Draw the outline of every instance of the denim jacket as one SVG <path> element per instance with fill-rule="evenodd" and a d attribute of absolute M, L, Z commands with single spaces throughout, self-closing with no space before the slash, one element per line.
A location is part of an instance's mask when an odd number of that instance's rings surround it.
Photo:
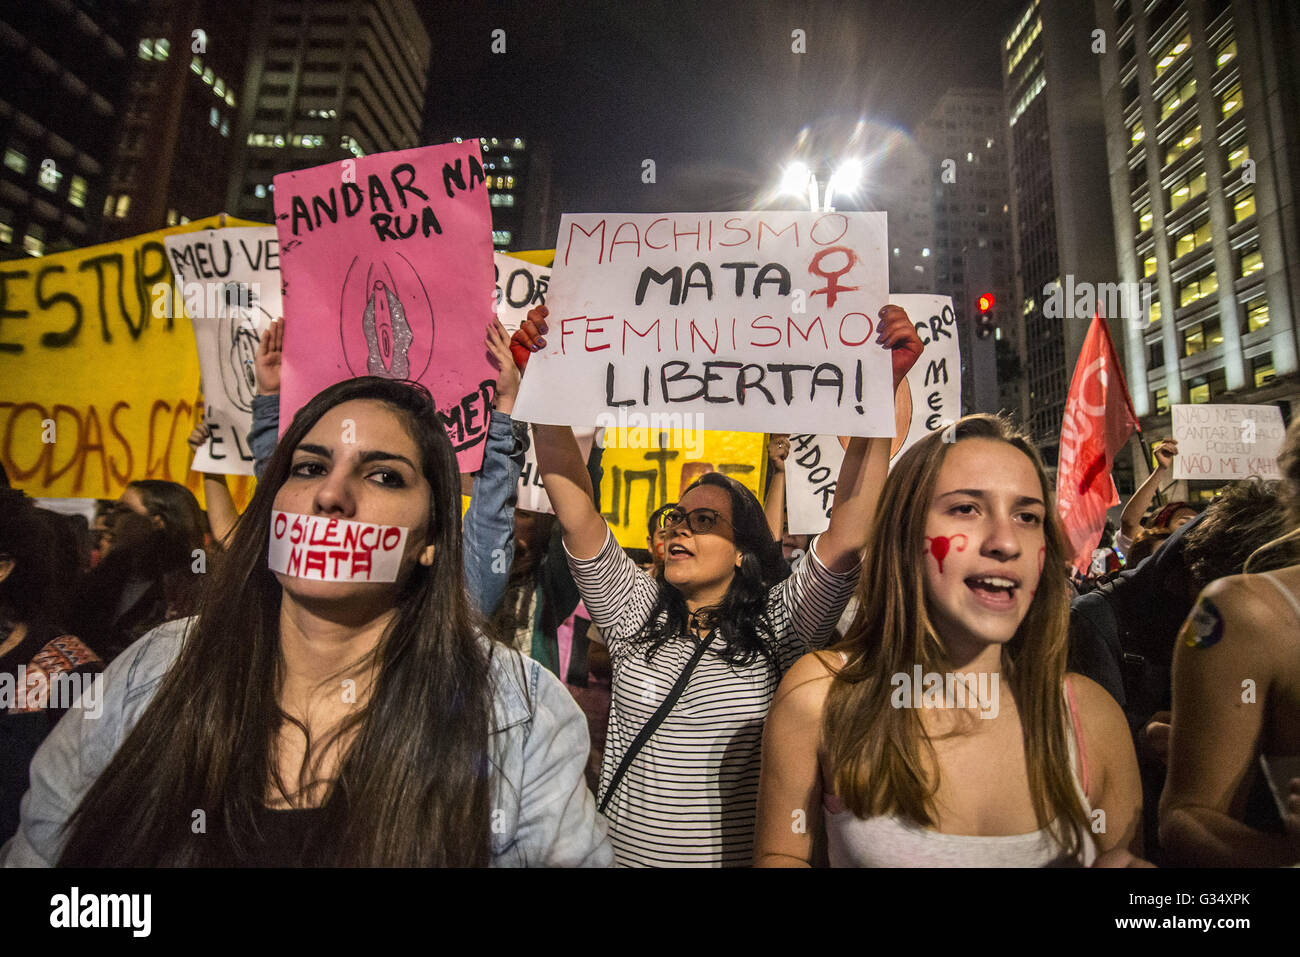
<path fill-rule="evenodd" d="M 474 480 L 470 505 L 463 522 L 464 572 L 468 594 L 474 606 L 486 616 L 493 615 L 504 594 L 514 553 L 514 513 L 523 461 L 523 444 L 514 429 L 527 428 L 521 424 L 515 425 L 509 415 L 494 411 L 490 418 L 482 465 Z M 279 399 L 277 395 L 254 396 L 252 426 L 248 436 L 249 446 L 255 457 L 255 471 L 259 480 L 278 440 Z"/>
<path fill-rule="evenodd" d="M 583 774 L 590 748 L 586 718 L 564 686 L 536 662 L 498 644 L 492 656 L 493 719 L 489 745 L 492 756 L 492 866 L 611 866 L 613 857 L 603 817 L 599 815 Z M 20 830 L 0 850 L 0 864 L 7 867 L 55 865 L 66 837 L 61 829 L 147 707 L 181 647 L 189 619 L 167 622 L 142 637 L 114 661 L 102 675 L 98 707 L 92 711 L 75 704 L 41 745 L 31 765 L 30 788 L 22 800 Z"/>

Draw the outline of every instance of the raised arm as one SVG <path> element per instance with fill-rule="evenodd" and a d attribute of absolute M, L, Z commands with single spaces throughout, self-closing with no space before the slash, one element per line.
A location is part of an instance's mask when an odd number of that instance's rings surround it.
<path fill-rule="evenodd" d="M 1161 485 L 1168 482 L 1172 474 L 1172 464 L 1177 455 L 1177 441 L 1171 438 L 1157 443 L 1152 450 L 1157 462 L 1156 468 L 1135 492 L 1123 508 L 1121 515 L 1121 534 L 1131 542 L 1141 530 L 1141 519 Z"/>
<path fill-rule="evenodd" d="M 1267 705 L 1275 693 L 1272 687 L 1277 666 L 1272 648 L 1281 621 L 1289 628 L 1294 617 L 1282 609 L 1272 588 L 1251 576 L 1235 576 L 1213 582 L 1205 589 L 1179 635 L 1173 658 L 1173 706 L 1168 770 L 1159 810 L 1161 844 L 1177 865 L 1227 867 L 1296 865 L 1300 852 L 1282 836 L 1260 832 L 1240 820 L 1254 774 Z"/>
<path fill-rule="evenodd" d="M 786 486 L 785 461 L 790 451 L 789 436 L 785 434 L 771 434 L 769 438 L 768 446 L 769 460 L 771 467 L 764 499 L 764 509 L 768 525 L 772 535 L 778 542 L 783 538 L 785 526 L 785 492 Z"/>
<path fill-rule="evenodd" d="M 470 504 L 463 521 L 464 571 L 468 593 L 476 606 L 484 615 L 492 615 L 505 593 L 514 552 L 514 517 L 522 455 L 516 455 L 516 442 L 511 414 L 519 384 L 519 374 L 510 353 L 508 333 L 496 318 L 487 326 L 486 341 L 488 351 L 499 372 L 482 465 L 473 480 Z"/>
<path fill-rule="evenodd" d="M 754 867 L 811 867 L 822 826 L 822 778 L 819 757 L 823 707 L 832 672 L 819 653 L 812 653 L 796 662 L 781 682 L 765 721 L 755 837 Z"/>
<path fill-rule="evenodd" d="M 607 524 L 596 509 L 590 475 L 571 427 L 535 424 L 533 429 L 538 471 L 562 530 L 565 547 L 573 557 L 581 560 L 595 557 L 601 551 L 609 532 Z M 545 346 L 547 306 L 540 306 L 532 310 L 513 338 L 511 347 L 517 361 L 527 362 L 527 355 Z"/>
<path fill-rule="evenodd" d="M 275 319 L 261 337 L 255 360 L 255 373 L 258 394 L 252 399 L 252 422 L 248 438 L 249 447 L 255 458 L 255 476 L 260 479 L 278 441 L 280 373 L 283 345 L 283 319 Z"/>
<path fill-rule="evenodd" d="M 214 541 L 224 546 L 239 516 L 224 474 L 203 473 L 205 502 L 208 519 Z M 187 441 L 193 453 L 197 453 L 198 449 L 211 436 L 206 421 L 192 431 Z"/>
<path fill-rule="evenodd" d="M 840 470 L 828 529 L 815 541 L 817 557 L 832 571 L 849 571 L 858 564 L 862 551 L 868 544 L 877 503 L 888 471 L 891 439 L 854 437 L 849 443 Z M 923 346 L 910 319 L 902 308 L 895 305 L 887 305 L 879 311 L 880 323 L 876 342 L 892 352 L 893 387 L 896 394 L 899 385 L 923 351 Z"/>

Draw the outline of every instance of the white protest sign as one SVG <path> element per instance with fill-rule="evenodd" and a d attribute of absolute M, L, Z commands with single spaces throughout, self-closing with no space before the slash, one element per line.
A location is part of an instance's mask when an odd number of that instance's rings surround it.
<path fill-rule="evenodd" d="M 245 440 L 251 427 L 252 399 L 256 392 L 254 363 L 260 337 L 273 320 L 282 317 L 277 231 L 274 226 L 229 228 L 186 233 L 164 237 L 170 265 L 193 326 L 202 378 L 206 420 L 211 438 L 197 451 L 192 468 L 199 472 L 254 475 L 254 458 Z"/>
<path fill-rule="evenodd" d="M 651 214 L 564 214 L 548 294 L 547 347 L 531 357 L 516 407 L 517 418 L 532 422 L 589 426 L 621 410 L 699 415 L 701 429 L 735 431 L 797 431 L 813 425 L 845 435 L 892 435 L 894 429 L 889 355 L 876 341 L 879 310 L 888 302 L 885 214 L 881 213 L 758 212 Z"/>
<path fill-rule="evenodd" d="M 397 579 L 408 531 L 405 527 L 376 525 L 340 519 L 273 511 L 268 557 L 269 570 L 296 577 L 321 581 L 393 582 Z"/>
<path fill-rule="evenodd" d="M 1171 406 L 1172 437 L 1179 443 L 1173 469 L 1173 479 L 1232 481 L 1256 475 L 1266 479 L 1281 478 L 1277 459 L 1285 442 L 1285 429 L 1280 409 L 1275 406 L 1189 404 Z"/>
<path fill-rule="evenodd" d="M 519 327 L 530 309 L 545 304 L 550 280 L 551 268 L 534 264 L 499 252 L 494 252 L 495 285 L 493 299 L 493 308 L 506 330 L 513 334 Z"/>
<path fill-rule="evenodd" d="M 924 345 L 924 352 L 900 385 L 895 397 L 896 431 L 891 448 L 891 465 L 905 451 L 930 432 L 940 430 L 961 416 L 961 359 L 956 333 L 956 320 L 950 297 L 919 294 L 894 294 L 889 301 L 905 309 Z M 793 534 L 816 534 L 826 530 L 840 466 L 846 441 L 834 435 L 791 434 L 791 450 L 786 461 L 786 493 L 788 529 Z"/>
<path fill-rule="evenodd" d="M 529 511 L 553 514 L 553 509 L 544 488 L 538 469 L 535 448 L 531 440 L 531 430 L 527 430 L 528 442 L 525 451 L 525 459 L 518 483 L 518 495 L 517 508 Z M 584 462 L 589 458 L 597 430 L 593 428 L 574 428 L 574 432 Z"/>

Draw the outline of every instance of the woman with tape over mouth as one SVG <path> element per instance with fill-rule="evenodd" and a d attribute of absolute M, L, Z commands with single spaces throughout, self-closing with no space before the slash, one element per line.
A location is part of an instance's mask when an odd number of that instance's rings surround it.
<path fill-rule="evenodd" d="M 299 411 L 276 450 L 193 619 L 162 625 L 127 650 L 104 675 L 104 715 L 97 721 L 73 714 L 57 727 L 36 756 L 19 832 L 0 854 L 6 865 L 134 866 L 523 865 L 605 865 L 610 849 L 583 776 L 589 742 L 585 719 L 562 685 L 535 663 L 483 637 L 476 629 L 462 578 L 459 479 L 451 444 L 422 385 L 364 376 L 326 388 Z"/>
<path fill-rule="evenodd" d="M 755 859 L 760 866 L 994 866 L 1141 865 L 1141 791 L 1136 760 L 1123 711 L 1102 687 L 1079 674 L 1066 675 L 1068 605 L 1067 548 L 1044 467 L 1033 445 L 1004 418 L 973 414 L 959 420 L 951 433 L 932 433 L 899 457 L 884 485 L 858 598 L 859 610 L 843 642 L 830 650 L 806 655 L 790 669 L 776 695 L 765 731 Z"/>
<path fill-rule="evenodd" d="M 815 541 L 793 575 L 789 575 L 758 499 L 733 478 L 710 472 L 689 486 L 661 520 L 667 533 L 664 567 L 651 579 L 622 551 L 594 503 L 590 479 L 571 428 L 535 425 L 538 468 L 560 525 L 575 580 L 593 620 L 603 631 L 613 668 L 612 700 L 600 786 L 601 810 L 608 817 L 616 863 L 625 866 L 746 866 L 751 865 L 762 726 L 781 675 L 803 652 L 826 644 L 857 580 L 861 551 L 869 545 L 870 519 L 888 468 L 890 439 L 853 438 L 845 454 L 829 529 Z M 915 363 L 923 348 L 904 309 L 891 305 L 881 309 L 875 346 L 891 351 L 894 387 Z M 511 342 L 517 361 L 545 345 L 547 308 L 533 309 Z"/>

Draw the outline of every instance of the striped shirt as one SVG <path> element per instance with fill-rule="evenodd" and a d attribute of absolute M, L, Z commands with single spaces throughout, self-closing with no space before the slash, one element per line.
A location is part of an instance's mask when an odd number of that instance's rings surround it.
<path fill-rule="evenodd" d="M 763 657 L 744 667 L 728 663 L 710 649 L 700 660 L 675 706 L 631 763 L 606 810 L 617 866 L 749 866 L 752 860 L 763 723 L 780 678 Z M 694 638 L 685 633 L 667 641 L 647 664 L 644 645 L 627 642 L 648 618 L 658 595 L 658 584 L 634 564 L 609 534 L 599 555 L 584 561 L 568 556 L 574 579 L 592 619 L 603 631 L 612 663 L 612 698 L 600 786 L 601 800 L 631 742 L 661 705 L 697 647 Z M 771 651 L 783 674 L 803 653 L 825 646 L 858 578 L 858 569 L 835 574 L 813 556 L 800 562 L 792 575 L 770 589 L 766 610 L 776 638 Z"/>

